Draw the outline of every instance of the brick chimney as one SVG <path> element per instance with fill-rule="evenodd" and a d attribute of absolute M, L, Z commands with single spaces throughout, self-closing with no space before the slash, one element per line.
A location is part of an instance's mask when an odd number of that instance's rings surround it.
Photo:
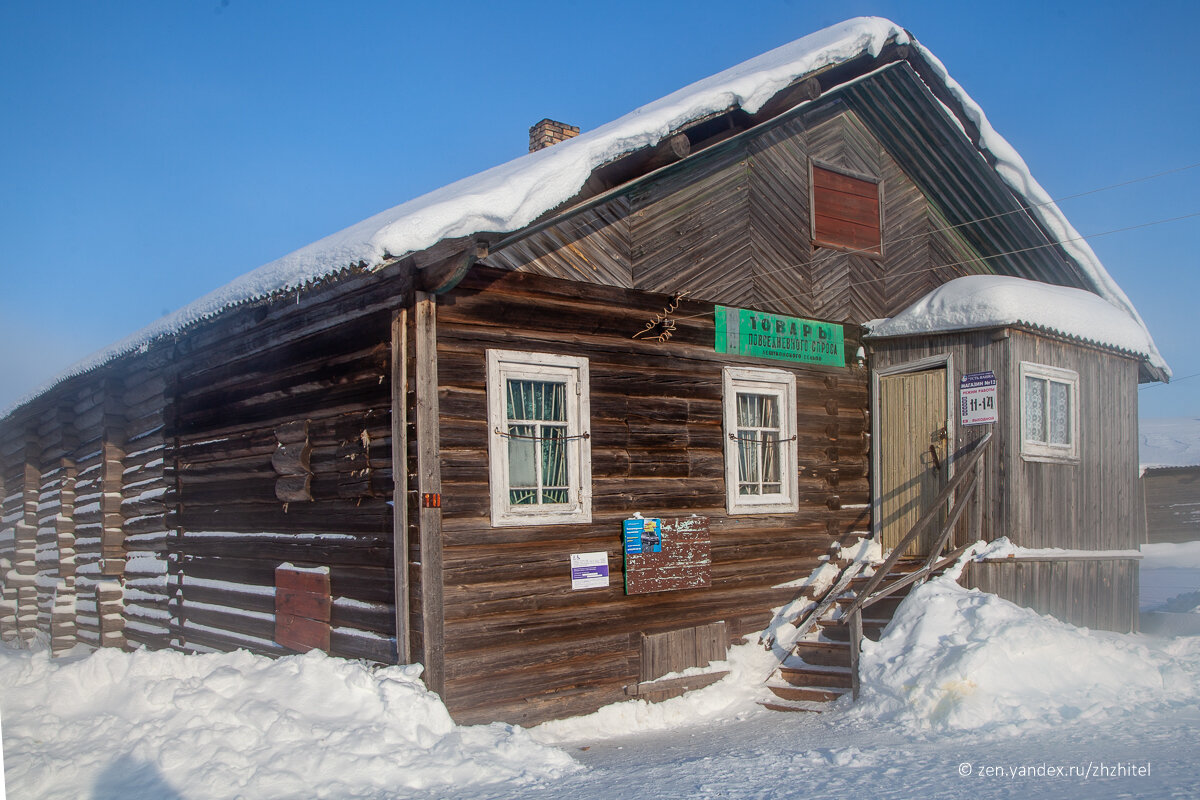
<path fill-rule="evenodd" d="M 580 128 L 546 118 L 537 123 L 529 129 L 529 152 L 534 152 L 574 137 L 580 133 Z"/>

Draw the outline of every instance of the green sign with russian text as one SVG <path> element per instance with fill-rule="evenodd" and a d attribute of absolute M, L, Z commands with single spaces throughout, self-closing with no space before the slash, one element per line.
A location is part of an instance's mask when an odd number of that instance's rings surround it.
<path fill-rule="evenodd" d="M 717 352 L 832 366 L 845 366 L 843 327 L 839 324 L 822 322 L 718 305 L 715 309 L 716 334 L 715 347 Z"/>

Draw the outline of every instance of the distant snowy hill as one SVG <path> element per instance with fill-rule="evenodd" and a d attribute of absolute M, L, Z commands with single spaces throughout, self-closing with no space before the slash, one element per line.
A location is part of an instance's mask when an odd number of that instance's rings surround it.
<path fill-rule="evenodd" d="M 1200 465 L 1200 418 L 1164 418 L 1160 419 L 1143 419 L 1139 421 L 1140 434 L 1139 459 L 1143 469 L 1158 466 L 1189 466 Z"/>

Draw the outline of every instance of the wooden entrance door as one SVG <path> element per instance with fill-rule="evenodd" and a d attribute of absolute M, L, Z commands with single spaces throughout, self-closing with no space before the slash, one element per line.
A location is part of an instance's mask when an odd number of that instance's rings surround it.
<path fill-rule="evenodd" d="M 946 368 L 940 368 L 883 376 L 879 380 L 880 484 L 880 529 L 885 552 L 895 547 L 930 506 L 947 481 L 947 403 Z M 907 548 L 906 555 L 928 555 L 941 525 L 931 525 L 919 539 Z"/>

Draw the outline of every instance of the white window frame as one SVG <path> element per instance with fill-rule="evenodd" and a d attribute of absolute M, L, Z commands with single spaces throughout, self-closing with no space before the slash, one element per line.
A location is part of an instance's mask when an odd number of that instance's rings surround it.
<path fill-rule="evenodd" d="M 1019 384 L 1018 393 L 1020 412 L 1019 418 L 1021 447 L 1021 455 L 1024 460 L 1066 463 L 1079 463 L 1079 422 L 1080 416 L 1078 387 L 1079 377 L 1076 371 L 1030 362 L 1021 361 L 1019 367 Z M 1070 412 L 1068 423 L 1070 442 L 1066 444 L 1053 444 L 1046 441 L 1027 438 L 1026 409 L 1026 378 L 1031 378 L 1066 385 Z M 1050 412 L 1047 404 L 1046 415 Z M 1047 391 L 1047 403 L 1050 396 Z"/>
<path fill-rule="evenodd" d="M 725 366 L 723 370 L 723 431 L 725 459 L 725 478 L 727 493 L 727 513 L 732 514 L 759 514 L 796 512 L 798 508 L 798 447 L 796 433 L 797 401 L 795 374 L 784 370 Z M 781 489 L 780 494 L 764 495 L 739 495 L 739 458 L 737 436 L 737 405 L 736 398 L 738 391 L 749 391 L 759 394 L 770 394 L 778 398 L 780 403 L 780 467 Z"/>
<path fill-rule="evenodd" d="M 587 358 L 523 351 L 487 350 L 488 439 L 491 522 L 494 527 L 583 523 L 590 523 L 592 500 L 590 434 L 589 369 Z M 509 450 L 506 434 L 506 380 L 511 379 L 536 381 L 559 380 L 566 384 L 567 430 L 568 503 L 560 504 L 517 505 L 510 502 L 509 467 Z"/>

